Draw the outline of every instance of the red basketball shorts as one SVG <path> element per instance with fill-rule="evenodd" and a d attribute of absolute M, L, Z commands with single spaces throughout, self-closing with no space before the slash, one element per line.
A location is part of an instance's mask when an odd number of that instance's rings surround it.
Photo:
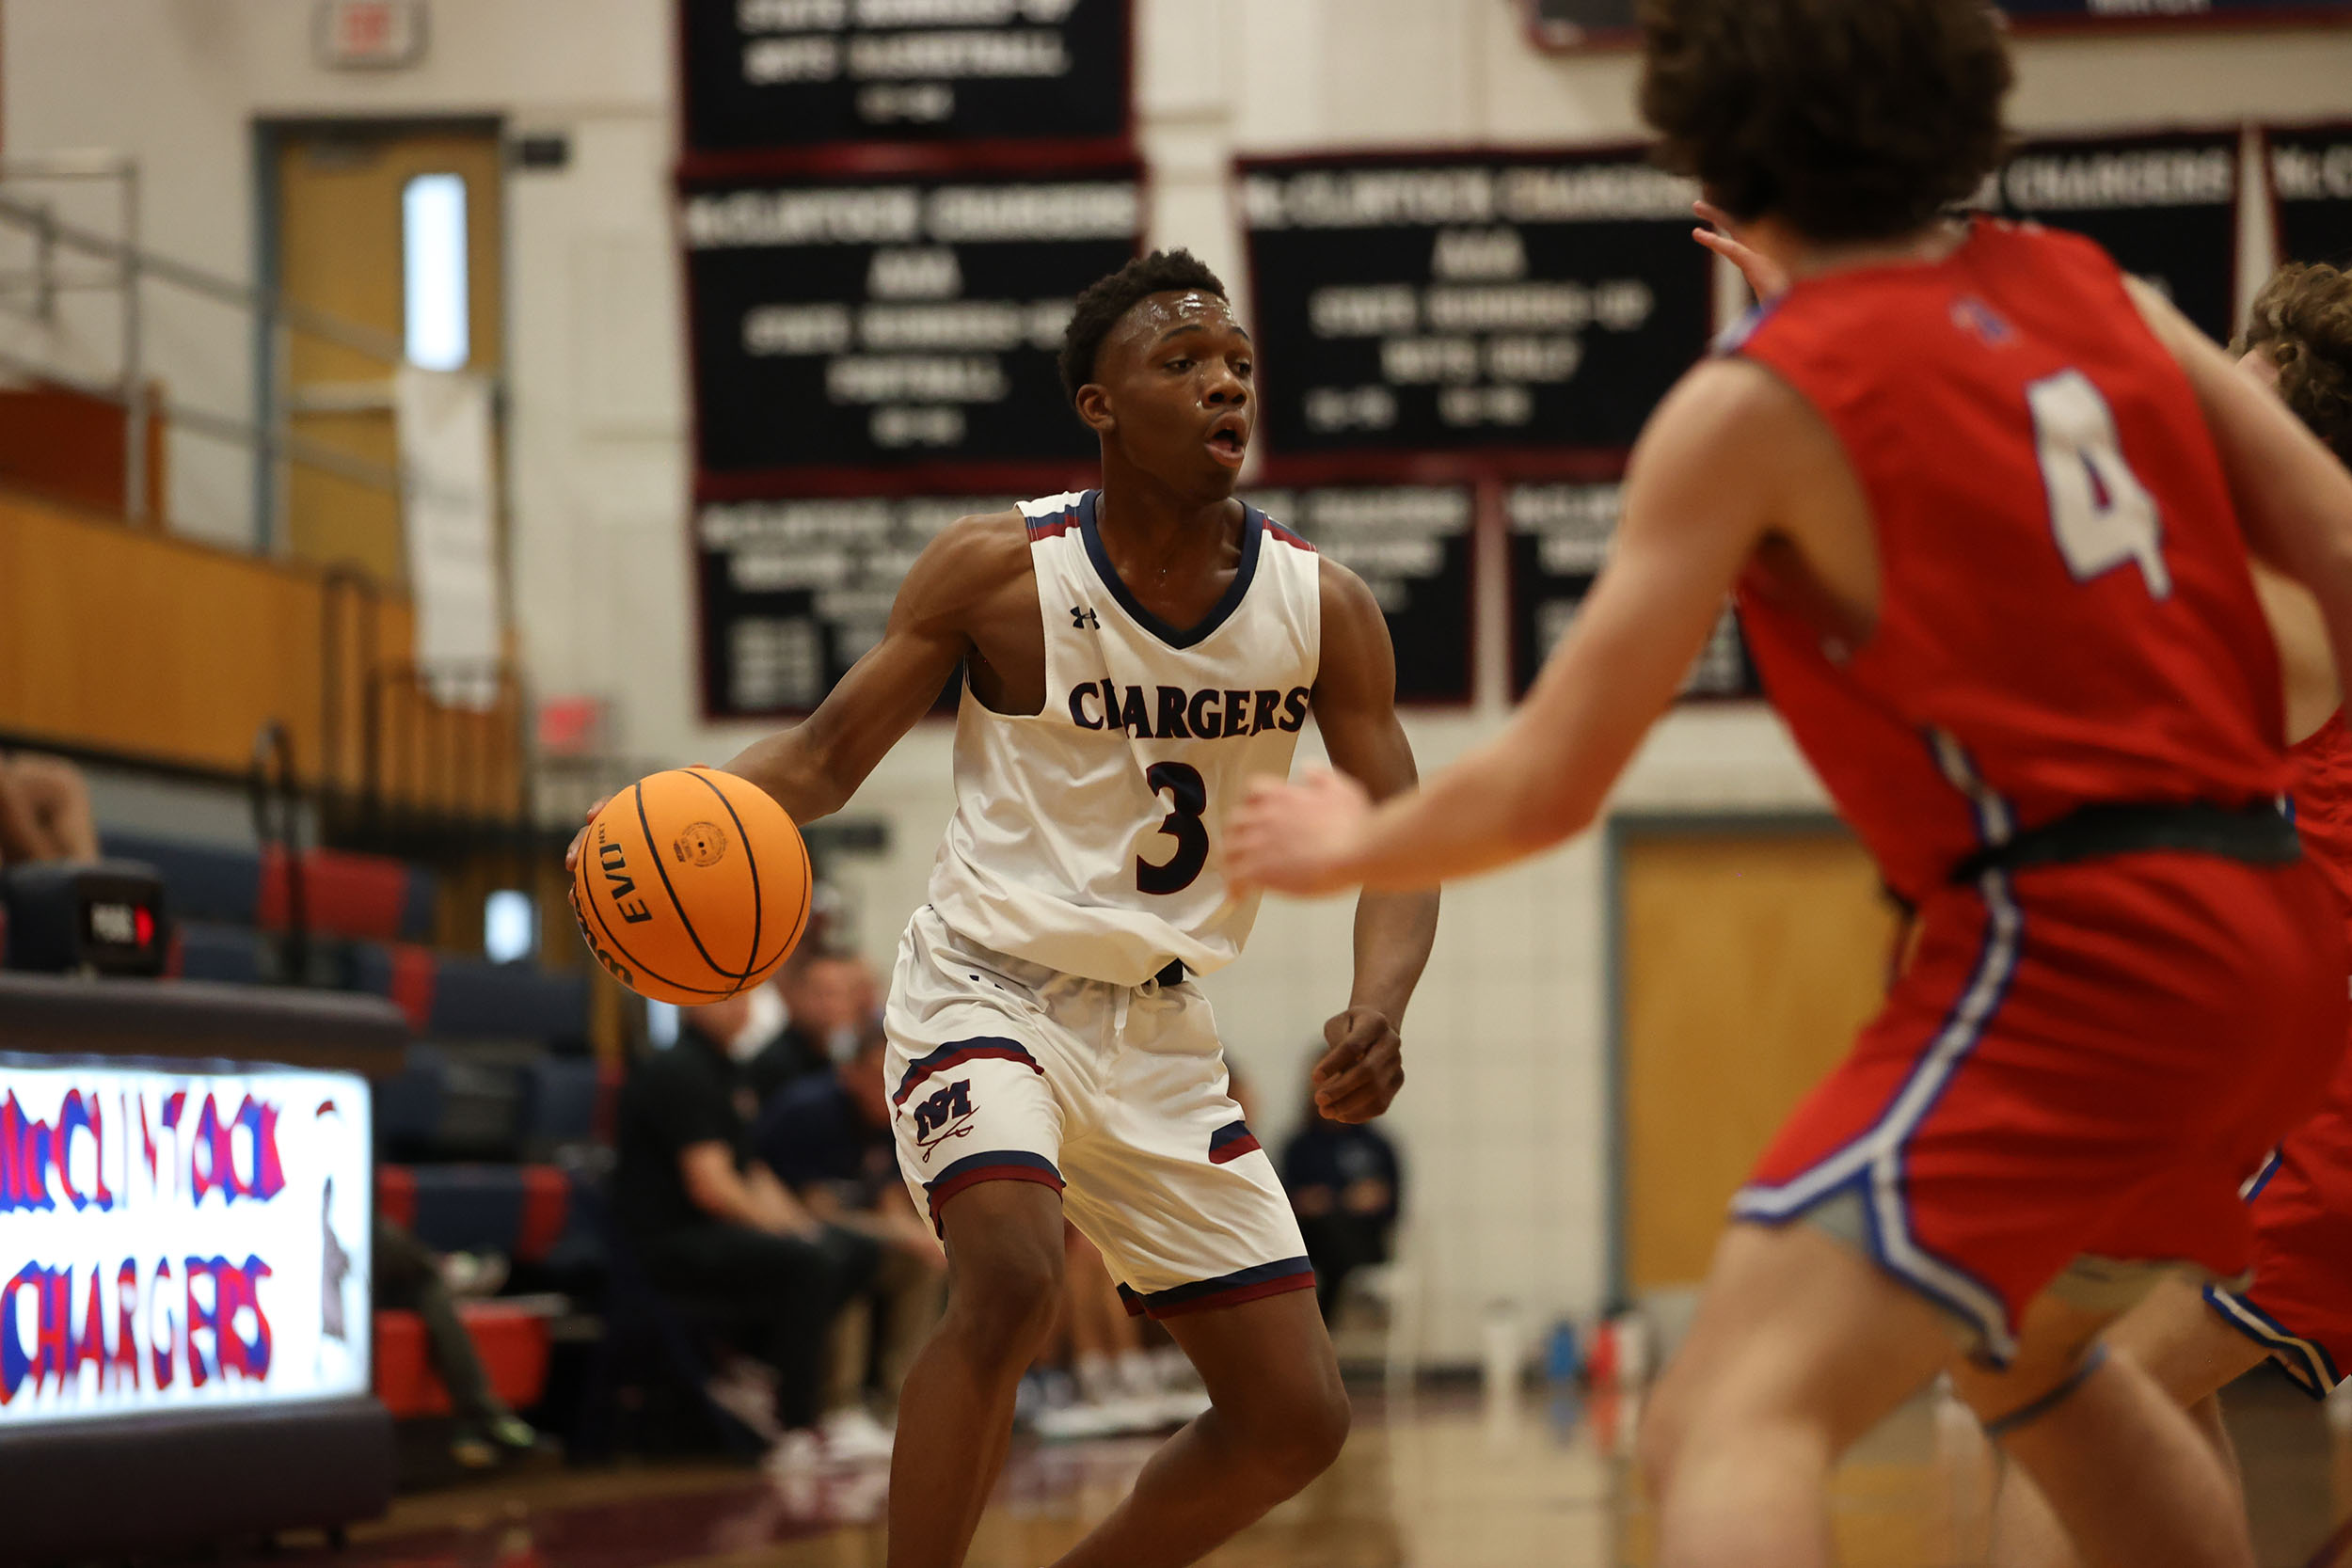
<path fill-rule="evenodd" d="M 2208 1285 L 2205 1299 L 2221 1320 L 2265 1347 L 2283 1370 L 2315 1397 L 2325 1397 L 2341 1380 L 2352 1345 L 2352 1054 L 2345 1055 L 2321 1113 L 2293 1132 L 2249 1188 L 2246 1200 L 2255 1231 L 2252 1282 L 2245 1290 Z"/>
<path fill-rule="evenodd" d="M 1735 1218 L 1773 1225 L 1812 1214 L 1973 1329 L 1987 1360 L 2006 1364 L 2024 1307 L 2078 1258 L 2188 1262 L 2224 1279 L 2244 1274 L 2254 1257 L 2251 1223 L 2239 1193 L 2283 1136 L 2318 1109 L 2352 1019 L 2342 914 L 2320 875 L 2307 863 L 2255 866 L 2205 854 L 2145 852 L 1984 877 L 1940 890 L 1922 906 L 1914 957 L 1848 1058 L 1799 1106 L 1734 1202 Z"/>

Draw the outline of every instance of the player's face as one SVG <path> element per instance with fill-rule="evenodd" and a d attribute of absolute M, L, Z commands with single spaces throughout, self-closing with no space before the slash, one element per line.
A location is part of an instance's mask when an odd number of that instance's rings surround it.
<path fill-rule="evenodd" d="M 2238 360 L 2237 369 L 2268 391 L 2276 391 L 2280 378 L 2280 368 L 2265 350 L 2256 349 L 2249 352 Z"/>
<path fill-rule="evenodd" d="M 1089 420 L 1133 465 L 1183 491 L 1230 495 L 1245 460 L 1255 422 L 1254 348 L 1225 301 L 1207 293 L 1181 290 L 1149 296 L 1134 309 L 1106 341 L 1097 368 L 1103 396 Z"/>

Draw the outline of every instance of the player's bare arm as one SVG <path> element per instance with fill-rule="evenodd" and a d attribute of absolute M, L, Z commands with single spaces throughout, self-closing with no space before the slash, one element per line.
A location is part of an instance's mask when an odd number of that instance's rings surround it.
<path fill-rule="evenodd" d="M 1354 981 L 1348 1006 L 1326 1024 L 1327 1055 L 1315 1069 L 1317 1105 L 1326 1117 L 1343 1123 L 1369 1120 L 1386 1111 L 1404 1083 L 1401 1031 L 1406 1006 L 1429 957 L 1437 928 L 1438 899 L 1434 891 L 1396 894 L 1366 893 L 1359 902 L 1354 939 Z M 1371 592 L 1356 574 L 1326 557 L 1321 562 L 1322 643 L 1318 675 L 1311 698 L 1316 721 L 1334 767 L 1379 801 L 1412 788 L 1419 778 L 1410 746 L 1396 714 L 1394 652 L 1385 618 Z"/>
<path fill-rule="evenodd" d="M 802 824 L 839 811 L 892 747 L 931 708 L 960 660 L 969 659 L 976 695 L 997 712 L 1035 713 L 1043 702 L 1043 651 L 1026 531 L 1018 512 L 963 518 L 943 532 L 923 552 L 900 587 L 882 640 L 857 662 L 807 721 L 753 745 L 725 767 L 767 789 Z"/>
<path fill-rule="evenodd" d="M 1867 619 L 1875 572 L 1866 516 L 1808 519 L 1779 501 L 1807 483 L 1837 485 L 1859 505 L 1858 488 L 1833 436 L 1798 397 L 1758 366 L 1724 359 L 1696 368 L 1661 406 L 1634 453 L 1616 550 L 1588 602 L 1505 731 L 1416 790 L 1375 808 L 1355 782 L 1325 774 L 1293 786 L 1261 783 L 1233 825 L 1234 874 L 1277 891 L 1314 895 L 1359 884 L 1382 890 L 1422 887 L 1499 867 L 1563 841 L 1591 823 L 1646 730 L 1669 705 L 1713 628 L 1744 565 L 1772 534 L 1786 534 L 1808 562 L 1836 555 L 1794 535 L 1834 532 L 1847 541 L 1846 593 L 1829 594 Z"/>
<path fill-rule="evenodd" d="M 2327 626 L 2340 689 L 2352 690 L 2352 473 L 2280 402 L 2240 372 L 2226 355 L 2153 288 L 2126 279 L 2143 316 L 2186 373 L 2216 440 L 2252 556 L 2309 590 Z"/>
<path fill-rule="evenodd" d="M 1043 703 L 1043 642 L 1025 524 L 1018 511 L 961 518 L 927 546 L 900 587 L 882 640 L 856 663 L 806 721 L 751 745 L 723 768 L 767 789 L 800 825 L 840 810 L 890 749 L 930 709 L 960 660 L 969 660 L 970 677 L 981 701 L 1001 712 L 1035 713 Z M 565 856 L 567 868 L 576 864 L 581 837 L 577 834 Z"/>

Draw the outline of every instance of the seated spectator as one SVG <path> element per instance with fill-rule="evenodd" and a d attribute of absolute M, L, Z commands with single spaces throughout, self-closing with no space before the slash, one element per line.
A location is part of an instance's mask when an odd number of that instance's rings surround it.
<path fill-rule="evenodd" d="M 946 1254 L 899 1178 L 892 1133 L 892 1110 L 884 1079 L 885 1039 L 879 1027 L 869 1027 L 853 1056 L 831 1071 L 803 1077 L 786 1085 L 767 1106 L 755 1131 L 755 1148 L 764 1162 L 818 1221 L 873 1239 L 882 1245 L 881 1260 L 866 1298 L 850 1301 L 834 1323 L 823 1431 L 829 1450 L 889 1441 L 889 1433 L 866 1402 L 867 1371 L 879 1360 L 880 1396 L 886 1410 L 894 1411 L 908 1369 L 937 1320 L 944 1299 Z M 880 1329 L 881 1354 L 874 1356 L 875 1327 Z"/>
<path fill-rule="evenodd" d="M 1311 1078 L 1302 1125 L 1283 1148 L 1280 1170 L 1316 1274 L 1318 1303 L 1327 1323 L 1334 1316 L 1347 1275 L 1363 1265 L 1388 1261 L 1398 1208 L 1402 1170 L 1389 1137 L 1368 1125 L 1349 1125 L 1325 1119 L 1315 1104 Z"/>
<path fill-rule="evenodd" d="M 797 955 L 787 966 L 777 984 L 784 1006 L 781 1030 L 751 1059 L 750 1082 L 763 1107 L 786 1085 L 804 1076 L 828 1075 L 837 1064 L 856 1054 L 860 1040 L 878 1014 L 877 988 L 872 973 L 863 958 L 850 954 L 818 951 Z"/>
<path fill-rule="evenodd" d="M 502 1459 L 532 1452 L 538 1442 L 537 1433 L 497 1397 L 442 1277 L 439 1259 L 409 1230 L 379 1213 L 374 1218 L 373 1236 L 373 1291 L 377 1308 L 415 1311 L 424 1323 L 428 1359 L 449 1397 L 458 1426 L 449 1448 L 453 1460 L 469 1468 L 487 1468 Z"/>
<path fill-rule="evenodd" d="M 618 1116 L 613 1196 L 616 1226 L 657 1290 L 717 1306 L 758 1329 L 749 1348 L 771 1371 L 773 1387 L 738 1376 L 716 1379 L 707 1390 L 715 1402 L 771 1441 L 770 1464 L 782 1470 L 809 1469 L 830 1455 L 817 1428 L 822 1405 L 822 1368 L 830 1326 L 841 1307 L 871 1278 L 882 1248 L 868 1237 L 822 1226 L 753 1153 L 751 1130 L 757 1105 L 741 1057 L 758 1044 L 752 999 L 740 996 L 684 1013 L 676 1045 L 639 1059 L 623 1087 Z"/>
<path fill-rule="evenodd" d="M 76 768 L 62 759 L 33 752 L 0 753 L 0 866 L 42 862 L 91 863 L 100 859 L 101 851 L 87 784 Z"/>

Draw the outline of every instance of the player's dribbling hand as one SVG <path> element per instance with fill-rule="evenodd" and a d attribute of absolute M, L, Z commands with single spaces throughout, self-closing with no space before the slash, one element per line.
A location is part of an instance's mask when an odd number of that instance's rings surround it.
<path fill-rule="evenodd" d="M 564 863 L 567 873 L 577 874 L 578 865 L 588 828 L 613 797 L 608 795 L 598 799 L 585 811 L 583 825 L 576 833 L 565 852 Z"/>
<path fill-rule="evenodd" d="M 1236 891 L 1258 888 L 1301 896 L 1316 896 L 1343 891 L 1360 880 L 1348 869 L 1364 824 L 1374 808 L 1367 793 L 1358 782 L 1327 768 L 1311 769 L 1293 783 L 1263 777 L 1253 783 L 1229 824 L 1226 838 L 1226 871 Z"/>
<path fill-rule="evenodd" d="M 1357 1006 L 1333 1017 L 1324 1027 L 1328 1050 L 1312 1073 L 1316 1107 L 1326 1118 L 1350 1124 L 1373 1120 L 1385 1113 L 1400 1091 L 1405 1080 L 1401 1037 L 1390 1020 L 1375 1008 Z"/>
<path fill-rule="evenodd" d="M 1771 301 L 1788 291 L 1789 280 L 1780 266 L 1739 239 L 1735 221 L 1723 210 L 1705 200 L 1694 203 L 1694 212 L 1708 227 L 1693 230 L 1695 241 L 1733 263 L 1740 271 L 1759 301 Z"/>

